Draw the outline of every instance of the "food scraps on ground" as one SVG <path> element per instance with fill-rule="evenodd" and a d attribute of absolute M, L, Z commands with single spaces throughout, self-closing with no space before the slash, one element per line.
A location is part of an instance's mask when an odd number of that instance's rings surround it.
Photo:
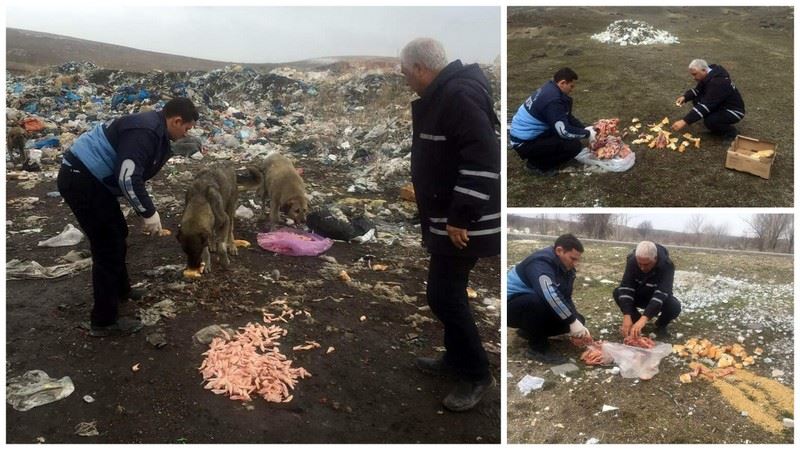
<path fill-rule="evenodd" d="M 619 120 L 618 118 L 600 119 L 593 126 L 597 132 L 595 140 L 591 147 L 591 149 L 599 159 L 610 159 L 616 156 L 623 158 L 627 157 L 631 152 L 630 147 L 624 143 L 617 127 Z"/>
<path fill-rule="evenodd" d="M 647 144 L 648 148 L 655 148 L 657 149 L 668 148 L 682 153 L 693 144 L 695 148 L 700 148 L 700 138 L 696 138 L 687 132 L 682 135 L 684 140 L 678 145 L 680 137 L 673 137 L 668 128 L 669 122 L 668 118 L 664 117 L 661 122 L 648 125 L 649 133 L 641 133 L 636 140 L 632 141 L 632 144 Z M 637 123 L 639 119 L 634 119 Z"/>
<path fill-rule="evenodd" d="M 753 352 L 756 356 L 750 356 L 742 345 L 738 343 L 731 345 L 717 346 L 707 339 L 690 338 L 685 344 L 673 344 L 673 353 L 683 357 L 688 357 L 694 360 L 705 358 L 716 361 L 716 369 L 711 369 L 696 361 L 689 364 L 693 371 L 680 376 L 680 382 L 687 383 L 698 376 L 711 381 L 719 377 L 728 375 L 739 369 L 754 364 L 756 357 L 764 353 L 763 349 L 757 347 Z"/>
<path fill-rule="evenodd" d="M 345 270 L 341 270 L 339 273 L 339 278 L 346 283 L 350 283 L 352 281 L 350 276 L 349 275 Z"/>
<path fill-rule="evenodd" d="M 209 350 L 204 353 L 206 357 L 199 368 L 205 382 L 205 388 L 216 394 L 223 394 L 234 400 L 250 401 L 252 393 L 270 402 L 290 402 L 293 397 L 289 392 L 296 387 L 298 379 L 312 376 L 303 367 L 292 367 L 292 361 L 279 351 L 279 339 L 287 334 L 286 330 L 276 325 L 265 326 L 259 323 L 249 323 L 243 327 L 229 340 L 217 337 L 211 342 Z"/>
<path fill-rule="evenodd" d="M 478 292 L 473 289 L 469 287 L 467 287 L 466 292 L 469 299 L 476 299 L 478 296 Z"/>
<path fill-rule="evenodd" d="M 294 346 L 292 349 L 294 351 L 309 350 L 317 348 L 320 348 L 321 345 L 315 341 L 305 341 L 305 344 L 301 345 Z"/>

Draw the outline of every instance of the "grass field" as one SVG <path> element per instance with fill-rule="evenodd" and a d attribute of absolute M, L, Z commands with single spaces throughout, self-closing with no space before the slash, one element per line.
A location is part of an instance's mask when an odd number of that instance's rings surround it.
<path fill-rule="evenodd" d="M 695 84 L 687 72 L 688 62 L 697 57 L 726 67 L 745 100 L 747 115 L 737 126 L 741 135 L 778 142 L 777 155 L 769 180 L 724 168 L 726 152 L 722 139 L 701 133 L 702 123 L 693 124 L 688 131 L 701 138 L 701 149 L 689 149 L 683 154 L 668 150 L 652 150 L 640 145 L 631 145 L 636 154 L 636 165 L 626 173 L 591 173 L 577 166 L 568 167 L 554 178 L 540 178 L 530 175 L 514 151 L 508 151 L 508 206 L 704 206 L 791 207 L 793 201 L 793 9 L 786 7 L 719 8 L 602 8 L 585 7 L 551 8 L 514 7 L 508 11 L 508 122 L 523 101 L 558 69 L 565 66 L 573 68 L 580 76 L 573 94 L 575 115 L 587 124 L 601 118 L 619 117 L 624 125 L 636 117 L 646 123 L 658 122 L 665 116 L 674 121 L 683 117 L 689 109 L 674 106 L 674 99 Z M 641 20 L 679 37 L 680 45 L 620 46 L 601 43 L 590 39 L 591 35 L 603 31 L 612 21 L 621 19 Z"/>

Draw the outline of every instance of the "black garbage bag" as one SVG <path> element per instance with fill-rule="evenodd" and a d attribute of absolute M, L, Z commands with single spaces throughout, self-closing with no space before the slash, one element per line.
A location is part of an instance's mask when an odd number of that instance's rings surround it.
<path fill-rule="evenodd" d="M 306 220 L 306 225 L 315 233 L 334 240 L 349 241 L 364 234 L 370 230 L 376 228 L 374 224 L 363 216 L 357 216 L 351 219 L 340 211 L 334 210 L 327 208 L 322 208 L 313 211 L 308 214 Z"/>

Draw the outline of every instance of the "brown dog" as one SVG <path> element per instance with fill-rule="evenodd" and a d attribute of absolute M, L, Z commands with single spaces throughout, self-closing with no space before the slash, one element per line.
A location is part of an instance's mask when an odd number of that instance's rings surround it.
<path fill-rule="evenodd" d="M 308 203 L 305 193 L 305 186 L 302 179 L 289 159 L 278 153 L 272 153 L 261 163 L 252 164 L 248 166 L 248 176 L 239 178 L 239 183 L 246 188 L 257 188 L 256 196 L 260 199 L 263 210 L 266 214 L 266 201 L 269 197 L 270 205 L 270 222 L 273 226 L 279 222 L 281 212 L 283 212 L 296 223 L 305 223 L 308 207 Z"/>
<path fill-rule="evenodd" d="M 236 182 L 236 174 L 233 168 L 223 167 L 201 169 L 186 194 L 184 213 L 176 237 L 187 256 L 187 269 L 195 274 L 210 270 L 210 252 L 216 252 L 223 267 L 227 267 L 230 261 L 228 255 L 237 255 L 238 252 L 233 238 L 234 220 L 238 194 Z"/>

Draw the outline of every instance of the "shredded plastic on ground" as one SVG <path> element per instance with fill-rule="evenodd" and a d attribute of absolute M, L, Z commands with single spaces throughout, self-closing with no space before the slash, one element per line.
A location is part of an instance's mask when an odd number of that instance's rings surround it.
<path fill-rule="evenodd" d="M 204 387 L 216 394 L 223 394 L 234 400 L 250 401 L 254 394 L 269 402 L 285 403 L 291 401 L 293 397 L 290 392 L 301 378 L 311 377 L 310 373 L 301 367 L 292 367 L 292 361 L 280 352 L 279 339 L 287 334 L 286 330 L 270 323 L 280 318 L 264 316 L 264 321 L 268 326 L 257 323 L 248 323 L 245 327 L 241 327 L 234 337 L 225 333 L 225 337 L 214 338 L 199 369 L 206 383 Z"/>
<path fill-rule="evenodd" d="M 657 29 L 645 22 L 627 19 L 614 21 L 603 32 L 592 35 L 592 39 L 605 43 L 617 44 L 621 46 L 633 45 L 634 46 L 642 45 L 665 44 L 679 44 L 678 38 L 666 31 Z"/>

